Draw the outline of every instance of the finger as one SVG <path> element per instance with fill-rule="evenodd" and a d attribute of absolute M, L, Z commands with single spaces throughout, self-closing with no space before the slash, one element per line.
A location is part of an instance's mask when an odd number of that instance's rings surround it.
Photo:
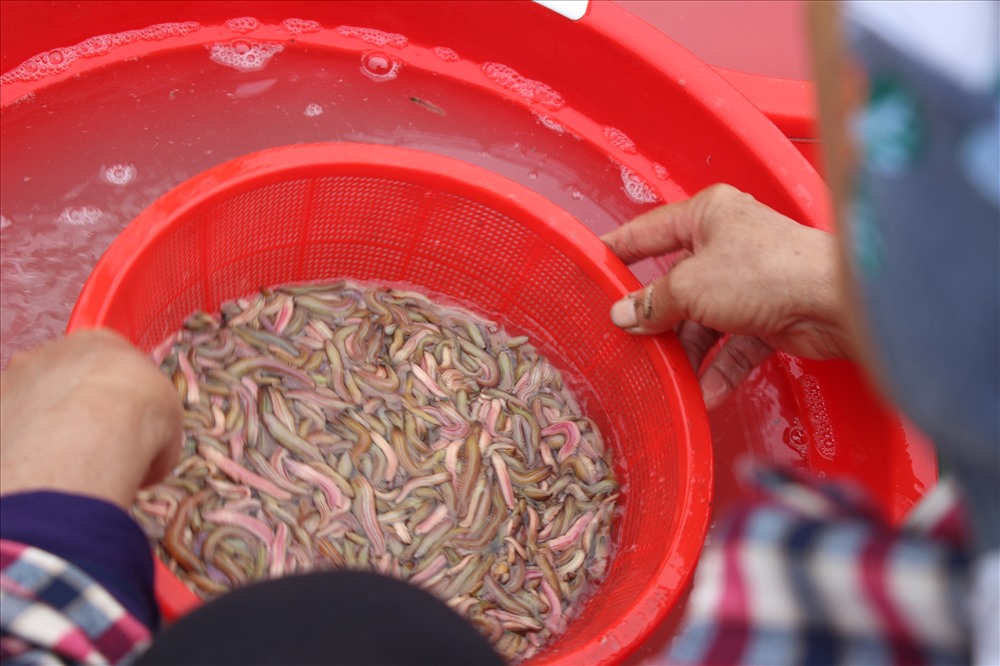
<path fill-rule="evenodd" d="M 727 341 L 709 366 L 701 375 L 700 383 L 707 410 L 711 410 L 724 403 L 755 367 L 765 360 L 773 353 L 773 349 L 758 337 L 734 336 Z"/>
<path fill-rule="evenodd" d="M 628 264 L 633 263 L 644 258 L 657 256 L 680 249 L 691 249 L 693 230 L 697 217 L 692 213 L 696 210 L 691 199 L 658 207 L 643 214 L 615 230 L 600 237 L 622 261 Z"/>
<path fill-rule="evenodd" d="M 682 321 L 688 318 L 690 300 L 687 296 L 685 264 L 681 264 L 640 291 L 631 294 L 615 303 L 611 309 L 611 318 L 613 323 L 631 333 L 638 334 L 658 334 L 669 330 Z"/>
<path fill-rule="evenodd" d="M 675 329 L 683 349 L 694 370 L 698 372 L 705 357 L 721 336 L 721 332 L 691 321 L 682 321 Z"/>

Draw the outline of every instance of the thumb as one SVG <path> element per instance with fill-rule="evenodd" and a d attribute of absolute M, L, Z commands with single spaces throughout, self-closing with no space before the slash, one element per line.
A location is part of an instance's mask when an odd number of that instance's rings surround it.
<path fill-rule="evenodd" d="M 688 301 L 679 291 L 677 273 L 678 266 L 665 275 L 659 278 L 640 291 L 634 292 L 612 305 L 610 314 L 613 323 L 631 333 L 638 334 L 658 334 L 669 330 L 688 317 Z"/>
<path fill-rule="evenodd" d="M 700 376 L 700 383 L 707 410 L 711 410 L 724 403 L 755 367 L 764 361 L 774 352 L 773 348 L 758 337 L 734 336 L 725 342 L 715 358 Z"/>

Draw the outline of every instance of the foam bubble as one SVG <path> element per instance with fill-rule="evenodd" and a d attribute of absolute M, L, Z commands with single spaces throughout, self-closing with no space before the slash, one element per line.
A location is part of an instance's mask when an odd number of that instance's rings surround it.
<path fill-rule="evenodd" d="M 661 164 L 657 162 L 652 163 L 652 167 L 656 176 L 661 179 L 665 180 L 669 178 L 669 173 L 667 169 Z"/>
<path fill-rule="evenodd" d="M 566 134 L 567 128 L 563 125 L 549 117 L 536 111 L 532 111 L 533 114 L 542 125 L 558 134 Z"/>
<path fill-rule="evenodd" d="M 79 57 L 73 49 L 56 49 L 49 52 L 39 54 L 28 60 L 12 70 L 0 76 L 0 84 L 6 84 L 16 82 L 25 82 L 38 80 L 50 75 L 64 71 L 73 62 Z"/>
<path fill-rule="evenodd" d="M 127 184 L 133 180 L 137 174 L 137 170 L 134 165 L 126 163 L 122 163 L 113 165 L 104 169 L 102 175 L 103 180 L 110 184 L 122 186 Z"/>
<path fill-rule="evenodd" d="M 0 76 L 0 84 L 35 81 L 66 70 L 72 63 L 81 58 L 89 58 L 105 55 L 115 48 L 138 41 L 149 40 L 159 41 L 171 37 L 185 35 L 200 29 L 201 25 L 195 22 L 157 24 L 141 30 L 132 30 L 88 38 L 74 46 L 54 49 L 48 52 L 36 55 Z"/>
<path fill-rule="evenodd" d="M 583 193 L 579 189 L 575 187 L 571 187 L 570 192 L 571 198 L 575 201 L 580 201 L 583 197 Z"/>
<path fill-rule="evenodd" d="M 282 21 L 283 28 L 293 35 L 299 35 L 308 33 L 319 32 L 322 27 L 318 21 L 295 18 L 290 18 Z"/>
<path fill-rule="evenodd" d="M 608 139 L 612 146 L 629 154 L 637 154 L 636 144 L 622 131 L 614 127 L 606 126 L 603 130 L 604 135 Z"/>
<path fill-rule="evenodd" d="M 230 30 L 242 34 L 246 34 L 255 30 L 260 26 L 260 22 L 255 17 L 241 17 L 227 20 L 224 25 Z"/>
<path fill-rule="evenodd" d="M 805 400 L 805 411 L 808 415 L 814 439 L 815 447 L 822 457 L 833 460 L 836 452 L 836 442 L 830 422 L 830 418 L 818 380 L 814 376 L 804 375 L 799 381 Z"/>
<path fill-rule="evenodd" d="M 77 45 L 77 50 L 81 57 L 92 57 L 108 53 L 114 46 L 114 41 L 110 35 L 94 36 L 86 40 Z"/>
<path fill-rule="evenodd" d="M 624 165 L 620 165 L 620 173 L 626 194 L 630 200 L 636 203 L 658 203 L 660 199 L 659 195 L 647 182 Z"/>
<path fill-rule="evenodd" d="M 362 55 L 361 62 L 361 72 L 373 80 L 379 82 L 383 82 L 392 80 L 396 78 L 401 67 L 401 63 L 385 53 L 379 52 L 368 52 Z"/>
<path fill-rule="evenodd" d="M 12 100 L 8 105 L 8 108 L 13 108 L 35 101 L 36 97 L 34 91 L 30 91 L 25 94 Z"/>
<path fill-rule="evenodd" d="M 315 117 L 321 115 L 323 112 L 323 108 L 319 104 L 311 103 L 305 107 L 304 114 L 308 117 Z"/>
<path fill-rule="evenodd" d="M 404 35 L 368 28 L 342 25 L 337 28 L 337 32 L 345 37 L 357 38 L 365 42 L 378 47 L 391 46 L 399 48 L 404 48 L 409 44 L 408 40 Z"/>
<path fill-rule="evenodd" d="M 152 40 L 158 41 L 170 37 L 184 35 L 202 28 L 200 24 L 194 21 L 182 23 L 167 23 L 154 25 L 138 31 L 141 39 Z M 117 33 L 120 35 L 124 33 Z"/>
<path fill-rule="evenodd" d="M 783 442 L 798 453 L 803 459 L 807 458 L 809 446 L 811 439 L 800 418 L 796 415 L 790 425 L 785 430 L 783 434 Z"/>
<path fill-rule="evenodd" d="M 499 85 L 519 95 L 527 100 L 537 103 L 553 110 L 558 110 L 565 106 L 565 102 L 561 95 L 544 83 L 523 76 L 511 67 L 499 63 L 487 62 L 482 65 L 482 69 L 486 76 Z"/>
<path fill-rule="evenodd" d="M 57 219 L 59 223 L 77 226 L 89 226 L 94 224 L 101 220 L 105 214 L 98 208 L 91 206 L 84 206 L 80 207 L 67 207 L 60 213 Z"/>
<path fill-rule="evenodd" d="M 281 44 L 266 42 L 257 42 L 246 40 L 233 40 L 235 41 L 214 43 L 209 46 L 211 60 L 219 64 L 241 71 L 258 71 L 264 68 L 273 55 L 284 50 Z"/>
<path fill-rule="evenodd" d="M 456 61 L 460 58 L 455 51 L 450 48 L 444 47 L 435 47 L 434 52 L 437 56 L 443 60 L 451 62 Z"/>
<path fill-rule="evenodd" d="M 12 223 L 10 219 L 0 214 L 0 230 L 10 227 Z"/>

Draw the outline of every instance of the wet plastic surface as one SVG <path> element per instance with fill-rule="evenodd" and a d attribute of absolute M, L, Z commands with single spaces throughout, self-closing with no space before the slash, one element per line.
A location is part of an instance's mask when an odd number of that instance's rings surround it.
<path fill-rule="evenodd" d="M 826 229 L 826 192 L 818 175 L 779 130 L 717 73 L 653 29 L 610 3 L 594 3 L 587 17 L 575 24 L 532 3 L 254 3 L 251 10 L 260 25 L 223 25 L 250 12 L 245 3 L 35 3 L 5 2 L 2 6 L 2 70 L 7 73 L 38 52 L 66 60 L 64 48 L 94 37 L 166 22 L 199 21 L 199 30 L 157 40 L 139 40 L 92 57 L 75 59 L 52 77 L 0 85 L 2 158 L 2 326 L 4 356 L 60 329 L 86 273 L 122 227 L 158 196 L 191 175 L 242 153 L 284 143 L 333 139 L 398 144 L 457 157 L 500 173 L 538 192 L 596 231 L 604 231 L 651 206 L 650 197 L 673 201 L 714 182 L 728 181 L 801 222 Z M 896 521 L 937 478 L 933 455 L 923 439 L 883 405 L 853 365 L 776 357 L 759 367 L 730 403 L 711 415 L 717 512 L 740 497 L 732 476 L 733 462 L 743 453 L 862 482 Z M 256 42 L 282 44 L 259 68 L 238 69 L 212 58 L 212 43 L 248 53 Z M 339 26 L 363 26 L 406 37 L 407 45 L 379 44 L 335 30 Z M 656 662 L 670 635 L 669 622 L 635 657 Z M 282 21 L 291 18 L 319 21 L 324 30 L 293 34 Z M 646 281 L 664 269 L 649 261 L 636 274 Z M 772 98 L 770 116 L 782 112 L 782 100 Z"/>
<path fill-rule="evenodd" d="M 769 118 L 820 172 L 822 167 L 816 118 L 816 93 L 809 56 L 806 23 L 806 3 L 801 0 L 613 0 L 617 4 L 689 50 L 712 67 Z"/>

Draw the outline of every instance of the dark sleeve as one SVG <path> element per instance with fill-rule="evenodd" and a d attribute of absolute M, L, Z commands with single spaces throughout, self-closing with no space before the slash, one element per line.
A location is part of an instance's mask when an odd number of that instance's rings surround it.
<path fill-rule="evenodd" d="M 57 556 L 79 567 L 99 583 L 138 620 L 152 630 L 159 624 L 160 617 L 153 590 L 153 560 L 148 540 L 139 527 L 125 511 L 112 503 L 96 498 L 51 491 L 36 491 L 0 496 L 0 538 L 32 546 Z"/>

